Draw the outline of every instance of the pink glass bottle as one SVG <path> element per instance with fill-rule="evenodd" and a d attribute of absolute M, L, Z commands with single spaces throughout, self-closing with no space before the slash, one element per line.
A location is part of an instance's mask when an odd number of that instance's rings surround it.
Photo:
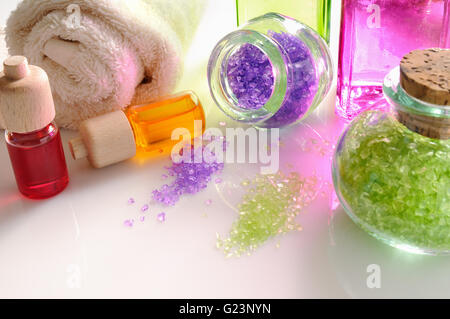
<path fill-rule="evenodd" d="M 347 119 L 351 119 L 357 115 L 363 110 L 370 108 L 382 108 L 387 105 L 383 97 L 382 88 L 383 79 L 389 71 L 400 63 L 401 58 L 412 50 L 436 47 L 448 48 L 450 44 L 449 19 L 450 12 L 450 0 L 342 0 L 341 39 L 338 70 L 338 92 L 337 113 Z"/>
<path fill-rule="evenodd" d="M 59 193 L 65 189 L 69 181 L 68 173 L 59 130 L 54 122 L 55 112 L 50 87 L 46 73 L 40 68 L 28 64 L 26 58 L 19 56 L 7 58 L 4 64 L 4 73 L 0 73 L 0 109 L 6 129 L 5 134 L 7 146 L 19 191 L 25 196 L 32 199 L 43 199 L 51 197 Z"/>

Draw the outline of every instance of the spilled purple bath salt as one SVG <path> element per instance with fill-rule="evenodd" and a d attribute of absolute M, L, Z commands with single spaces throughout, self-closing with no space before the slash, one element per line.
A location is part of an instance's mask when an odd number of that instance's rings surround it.
<path fill-rule="evenodd" d="M 191 153 L 191 162 L 173 163 L 171 167 L 167 167 L 168 173 L 169 176 L 174 177 L 172 183 L 163 185 L 159 190 L 154 190 L 152 196 L 153 200 L 167 206 L 173 206 L 179 201 L 181 196 L 185 194 L 194 194 L 199 192 L 206 188 L 211 180 L 213 175 L 223 171 L 224 164 L 219 162 L 213 153 L 209 153 L 210 159 L 207 161 L 201 160 L 196 163 L 195 159 L 198 154 L 203 154 L 205 150 L 205 147 L 200 147 L 195 150 L 192 146 Z"/>
<path fill-rule="evenodd" d="M 280 33 L 269 31 L 268 35 L 278 43 L 283 49 L 282 53 L 288 70 L 287 89 L 284 99 L 280 108 L 273 116 L 263 124 L 268 127 L 281 127 L 295 122 L 305 114 L 310 106 L 317 90 L 318 83 L 313 59 L 310 51 L 303 41 L 295 36 L 284 32 Z M 274 86 L 274 75 L 271 63 L 266 54 L 252 44 L 243 44 L 229 59 L 227 73 L 229 84 L 240 105 L 244 109 L 258 109 L 264 106 L 273 94 Z"/>
<path fill-rule="evenodd" d="M 132 228 L 134 224 L 134 220 L 132 219 L 128 219 L 130 220 L 125 220 L 123 224 L 124 224 L 125 228 L 126 227 Z"/>
<path fill-rule="evenodd" d="M 166 221 L 166 214 L 163 212 L 157 215 L 157 217 L 158 221 L 162 223 Z"/>
<path fill-rule="evenodd" d="M 205 205 L 208 206 L 212 205 L 212 203 L 213 203 L 211 199 L 209 199 L 205 201 Z"/>
<path fill-rule="evenodd" d="M 238 101 L 242 108 L 249 109 L 258 109 L 264 106 L 271 96 L 273 91 L 274 83 L 274 76 L 271 63 L 267 55 L 254 45 L 248 43 L 243 45 L 229 58 L 227 69 L 227 75 L 229 80 L 229 84 Z"/>

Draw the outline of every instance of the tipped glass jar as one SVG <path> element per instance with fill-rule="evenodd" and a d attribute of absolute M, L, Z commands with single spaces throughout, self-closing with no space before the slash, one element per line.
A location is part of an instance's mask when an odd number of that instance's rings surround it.
<path fill-rule="evenodd" d="M 313 30 L 307 26 L 291 18 L 275 13 L 269 13 L 250 21 L 225 37 L 217 44 L 211 55 L 208 67 L 208 79 L 212 96 L 219 108 L 232 119 L 259 127 L 281 127 L 295 123 L 303 119 L 321 103 L 330 89 L 333 77 L 333 69 L 329 50 L 324 40 Z"/>
<path fill-rule="evenodd" d="M 450 106 L 433 104 L 417 99 L 406 92 L 400 83 L 400 73 L 397 67 L 385 79 L 383 91 L 393 110 L 379 111 L 367 111 L 356 117 L 342 136 L 338 144 L 333 163 L 333 175 L 335 187 L 340 201 L 348 215 L 367 232 L 390 245 L 410 252 L 435 255 L 450 254 Z"/>

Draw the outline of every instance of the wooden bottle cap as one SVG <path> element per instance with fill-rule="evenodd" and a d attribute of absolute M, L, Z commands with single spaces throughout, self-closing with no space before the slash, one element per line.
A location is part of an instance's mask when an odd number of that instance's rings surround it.
<path fill-rule="evenodd" d="M 122 111 L 117 111 L 84 121 L 80 126 L 80 137 L 74 139 L 69 142 L 70 149 L 73 157 L 76 160 L 87 157 L 91 165 L 96 168 L 100 168 L 120 162 L 133 157 L 136 155 L 136 145 L 132 128 L 124 112 Z"/>
<path fill-rule="evenodd" d="M 400 82 L 403 89 L 410 95 L 424 102 L 443 106 L 450 105 L 450 50 L 446 49 L 427 49 L 425 50 L 415 50 L 405 56 L 402 60 L 400 66 Z M 425 136 L 438 139 L 450 139 L 450 119 L 416 114 L 397 110 L 399 121 L 412 130 Z"/>
<path fill-rule="evenodd" d="M 426 102 L 439 105 L 450 105 L 450 49 L 427 49 L 425 50 L 415 50 L 405 56 L 402 60 L 400 65 L 401 77 L 401 84 L 405 91 L 412 96 Z"/>
<path fill-rule="evenodd" d="M 30 71 L 28 66 L 28 62 L 26 58 L 22 56 L 12 56 L 4 61 L 4 72 L 6 77 L 14 81 L 15 80 L 19 80 L 24 78 L 28 75 Z"/>
<path fill-rule="evenodd" d="M 48 77 L 44 70 L 36 66 L 30 65 L 25 57 L 21 56 L 12 56 L 4 61 L 4 69 L 0 76 L 0 112 L 3 118 L 3 124 L 8 131 L 19 133 L 26 133 L 42 129 L 54 120 L 55 116 L 55 110 L 50 86 Z"/>

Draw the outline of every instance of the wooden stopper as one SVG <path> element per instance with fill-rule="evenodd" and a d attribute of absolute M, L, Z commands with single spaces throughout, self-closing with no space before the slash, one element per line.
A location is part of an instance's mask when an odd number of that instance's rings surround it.
<path fill-rule="evenodd" d="M 441 105 L 450 105 L 450 49 L 428 49 L 426 50 L 415 50 L 405 56 L 402 60 L 400 65 L 401 75 L 401 84 L 405 91 L 412 96 L 426 102 Z"/>
<path fill-rule="evenodd" d="M 409 95 L 422 101 L 433 104 L 445 106 L 450 105 L 450 50 L 446 49 L 428 49 L 424 50 L 415 50 L 405 56 L 402 60 L 400 66 L 400 82 L 402 87 Z M 405 112 L 401 110 L 397 110 L 399 121 L 412 130 L 425 136 L 438 139 L 450 139 L 450 118 L 445 118 L 414 114 L 409 112 Z"/>
<path fill-rule="evenodd" d="M 42 129 L 53 121 L 55 117 L 55 110 L 50 86 L 48 77 L 44 70 L 36 66 L 28 65 L 27 58 L 20 56 L 13 56 L 3 61 L 4 69 L 0 76 L 0 112 L 3 118 L 2 124 L 9 131 L 17 133 L 26 133 Z"/>
<path fill-rule="evenodd" d="M 136 147 L 133 130 L 124 112 L 122 111 L 116 111 L 101 116 L 84 121 L 80 126 L 80 137 L 74 139 L 69 142 L 70 149 L 73 157 L 76 160 L 87 157 L 91 165 L 96 168 L 102 168 L 125 160 L 136 156 Z"/>
<path fill-rule="evenodd" d="M 397 116 L 398 120 L 411 130 L 424 136 L 432 138 L 437 139 L 445 140 L 450 139 L 450 119 L 440 119 L 433 117 L 420 115 L 402 111 L 403 110 L 397 110 Z"/>
<path fill-rule="evenodd" d="M 12 56 L 4 61 L 4 73 L 7 78 L 14 81 L 19 80 L 24 78 L 29 74 L 30 70 L 28 66 L 28 62 L 26 58 L 22 56 Z"/>
<path fill-rule="evenodd" d="M 78 159 L 86 158 L 88 155 L 88 151 L 81 137 L 78 137 L 69 141 L 70 149 L 72 156 L 75 160 L 80 160 Z"/>

